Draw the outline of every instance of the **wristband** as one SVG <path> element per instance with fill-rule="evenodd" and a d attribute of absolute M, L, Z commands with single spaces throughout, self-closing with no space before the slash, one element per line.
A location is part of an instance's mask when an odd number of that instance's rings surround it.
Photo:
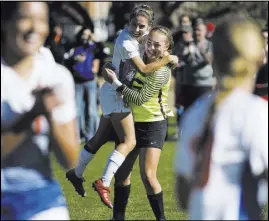
<path fill-rule="evenodd" d="M 122 92 L 125 87 L 126 86 L 122 84 L 122 85 L 117 88 L 116 91 L 120 93 L 122 93 Z"/>
<path fill-rule="evenodd" d="M 122 86 L 122 83 L 117 79 L 115 80 L 114 80 L 112 84 L 112 88 L 115 90 L 117 90 L 118 87 Z"/>

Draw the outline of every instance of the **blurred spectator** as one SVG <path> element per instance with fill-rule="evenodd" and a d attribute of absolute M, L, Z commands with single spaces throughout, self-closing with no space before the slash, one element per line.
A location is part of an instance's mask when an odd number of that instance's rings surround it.
<path fill-rule="evenodd" d="M 191 19 L 188 15 L 184 14 L 180 16 L 179 23 L 180 26 L 191 26 L 192 24 Z"/>
<path fill-rule="evenodd" d="M 183 98 L 181 95 L 181 86 L 183 81 L 184 83 L 183 74 L 183 70 L 185 66 L 186 65 L 182 59 L 183 55 L 183 52 L 185 47 L 188 42 L 193 42 L 193 30 L 191 26 L 189 25 L 184 25 L 180 27 L 179 32 L 177 36 L 175 36 L 175 40 L 176 44 L 175 45 L 173 54 L 177 55 L 179 58 L 179 64 L 177 68 L 175 69 L 173 73 L 175 78 L 175 105 L 177 112 L 177 125 L 179 124 L 180 118 L 183 113 L 184 109 L 183 102 Z M 173 135 L 173 139 L 177 139 L 178 135 L 178 131 Z"/>
<path fill-rule="evenodd" d="M 192 33 L 192 26 L 182 26 L 181 30 L 183 34 L 183 42 L 179 45 L 178 56 L 181 61 L 180 66 L 182 69 L 180 80 L 179 92 L 180 102 L 186 110 L 194 101 L 204 93 L 211 90 L 214 84 L 213 71 L 211 64 L 212 60 L 212 43 L 205 38 L 206 32 L 206 28 L 204 23 L 200 21 L 196 22 L 195 29 L 195 41 L 193 40 Z"/>
<path fill-rule="evenodd" d="M 60 64 L 63 64 L 64 62 L 64 55 L 67 51 L 68 50 L 67 45 L 67 38 L 66 40 L 63 36 L 63 27 L 62 27 L 58 24 L 56 24 L 53 28 L 51 35 L 48 38 L 45 45 L 50 49 L 56 62 Z"/>
<path fill-rule="evenodd" d="M 67 62 L 67 66 L 71 71 L 74 77 L 76 90 L 76 97 L 78 116 L 78 127 L 81 137 L 81 141 L 90 139 L 94 134 L 99 123 L 99 117 L 97 109 L 97 83 L 96 76 L 99 70 L 100 62 L 100 54 L 99 47 L 97 47 L 95 42 L 92 39 L 92 31 L 88 28 L 83 28 L 77 35 L 77 46 L 70 50 L 69 55 Z M 85 111 L 88 115 L 88 117 L 85 116 Z M 86 99 L 84 99 L 84 95 L 86 95 Z"/>

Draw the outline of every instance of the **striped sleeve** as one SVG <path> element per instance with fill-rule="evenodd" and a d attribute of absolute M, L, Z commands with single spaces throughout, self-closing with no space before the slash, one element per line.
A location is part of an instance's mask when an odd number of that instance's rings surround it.
<path fill-rule="evenodd" d="M 159 70 L 155 71 L 155 73 L 146 78 L 146 81 L 142 88 L 139 91 L 133 90 L 125 86 L 121 93 L 123 94 L 125 99 L 129 102 L 131 102 L 137 105 L 141 105 L 147 101 L 157 93 L 161 88 L 169 79 L 169 77 L 170 69 L 163 67 L 165 68 L 160 68 Z"/>

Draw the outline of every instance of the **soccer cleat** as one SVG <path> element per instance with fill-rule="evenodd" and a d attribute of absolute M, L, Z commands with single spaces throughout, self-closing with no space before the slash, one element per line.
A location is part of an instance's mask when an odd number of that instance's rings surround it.
<path fill-rule="evenodd" d="M 82 178 L 78 178 L 75 173 L 74 169 L 69 170 L 66 174 L 66 177 L 68 181 L 70 181 L 73 186 L 78 194 L 82 196 L 83 197 L 87 196 L 86 195 L 86 194 L 85 190 L 83 186 L 83 182 L 85 182 L 85 180 L 82 176 Z"/>
<path fill-rule="evenodd" d="M 98 194 L 101 199 L 102 202 L 107 206 L 112 209 L 113 207 L 113 206 L 110 199 L 110 189 L 109 187 L 105 187 L 103 184 L 102 180 L 100 179 L 95 181 L 94 182 L 92 185 L 93 188 Z"/>

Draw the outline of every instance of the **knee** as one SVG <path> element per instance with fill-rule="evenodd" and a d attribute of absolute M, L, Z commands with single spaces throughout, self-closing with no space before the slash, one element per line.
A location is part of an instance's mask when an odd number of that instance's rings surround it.
<path fill-rule="evenodd" d="M 157 176 L 156 177 L 156 172 L 152 171 L 154 170 L 147 169 L 149 170 L 143 171 L 141 173 L 141 178 L 145 186 L 146 185 L 148 187 L 152 187 L 156 184 L 158 183 Z"/>
<path fill-rule="evenodd" d="M 130 136 L 132 137 L 127 137 L 125 141 L 125 144 L 129 147 L 127 148 L 131 150 L 129 151 L 133 150 L 136 145 L 136 140 L 135 136 Z"/>
<path fill-rule="evenodd" d="M 104 144 L 97 141 L 99 140 L 95 138 L 95 136 L 93 137 L 85 143 L 84 149 L 90 153 L 95 154 L 96 154 L 96 153 L 100 148 L 100 147 Z"/>

